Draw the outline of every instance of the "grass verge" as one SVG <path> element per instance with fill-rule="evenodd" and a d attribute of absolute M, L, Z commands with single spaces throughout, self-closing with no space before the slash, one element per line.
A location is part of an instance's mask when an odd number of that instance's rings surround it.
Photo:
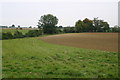
<path fill-rule="evenodd" d="M 83 49 L 71 47 L 63 46 L 52 44 L 47 43 L 40 40 L 36 38 L 25 38 L 23 39 L 18 39 L 4 40 L 2 41 L 3 45 L 2 46 L 3 54 L 2 58 L 3 60 L 3 64 L 2 68 L 3 74 L 2 73 L 3 78 L 117 78 L 118 76 L 118 53 L 114 52 L 110 52 L 95 50 Z"/>

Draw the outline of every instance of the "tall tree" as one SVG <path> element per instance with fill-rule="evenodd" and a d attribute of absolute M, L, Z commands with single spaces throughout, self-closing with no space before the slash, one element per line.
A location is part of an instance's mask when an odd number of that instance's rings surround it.
<path fill-rule="evenodd" d="M 98 18 L 94 18 L 93 22 L 94 28 L 96 32 L 105 32 L 109 30 L 109 24 L 108 23 L 103 21 L 104 20 L 99 20 Z"/>
<path fill-rule="evenodd" d="M 93 27 L 93 21 L 87 18 L 86 18 L 83 20 L 84 24 L 84 28 L 85 30 L 84 31 L 88 32 L 92 32 L 94 28 Z"/>
<path fill-rule="evenodd" d="M 120 29 L 118 25 L 116 25 L 112 28 L 112 32 L 120 32 Z"/>
<path fill-rule="evenodd" d="M 14 28 L 15 28 L 15 27 L 14 23 L 11 27 Z"/>
<path fill-rule="evenodd" d="M 110 28 L 108 23 L 107 22 L 103 22 L 101 23 L 102 27 L 104 33 L 105 32 L 109 31 Z"/>
<path fill-rule="evenodd" d="M 18 25 L 18 28 L 20 28 L 20 25 Z"/>
<path fill-rule="evenodd" d="M 83 21 L 79 20 L 75 23 L 75 28 L 76 32 L 83 32 L 83 29 L 84 25 Z"/>
<path fill-rule="evenodd" d="M 99 22 L 98 17 L 96 18 L 94 18 L 93 23 L 95 33 L 96 32 L 98 31 L 99 27 Z"/>
<path fill-rule="evenodd" d="M 38 23 L 38 28 L 43 30 L 44 33 L 51 34 L 56 32 L 56 26 L 58 22 L 58 21 L 57 17 L 52 15 L 53 14 L 49 14 L 45 15 L 41 16 L 41 17 Z"/>

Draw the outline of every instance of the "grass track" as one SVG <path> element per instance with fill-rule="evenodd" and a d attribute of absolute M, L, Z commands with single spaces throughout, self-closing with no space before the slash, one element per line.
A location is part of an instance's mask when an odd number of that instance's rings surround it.
<path fill-rule="evenodd" d="M 64 46 L 61 46 L 47 43 L 42 41 L 37 38 L 25 38 L 23 39 L 4 40 L 3 41 L 3 46 L 2 44 L 3 50 L 3 58 L 2 56 L 3 62 L 3 78 L 96 78 L 100 77 L 107 78 L 114 78 L 118 77 L 118 53 L 114 52 L 101 51 L 97 50 L 93 50 L 76 48 Z"/>

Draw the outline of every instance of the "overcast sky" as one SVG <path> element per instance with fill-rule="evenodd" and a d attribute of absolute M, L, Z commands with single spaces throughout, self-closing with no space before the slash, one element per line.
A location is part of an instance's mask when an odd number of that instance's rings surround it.
<path fill-rule="evenodd" d="M 67 26 L 74 26 L 76 21 L 80 19 L 82 20 L 86 18 L 93 19 L 95 17 L 99 17 L 99 19 L 102 19 L 106 21 L 111 25 L 109 26 L 113 26 L 118 24 L 118 1 L 120 0 L 38 0 L 18 0 L 1 0 L 0 3 L 0 25 L 5 25 L 9 26 L 13 24 L 17 25 L 16 26 L 20 25 L 21 26 L 31 26 L 35 27 L 36 26 L 38 21 L 42 15 L 47 14 L 52 14 L 58 18 L 59 20 L 58 25 Z"/>

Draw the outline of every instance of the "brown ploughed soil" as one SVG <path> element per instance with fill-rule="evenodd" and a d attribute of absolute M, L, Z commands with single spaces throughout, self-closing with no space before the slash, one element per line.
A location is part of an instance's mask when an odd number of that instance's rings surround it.
<path fill-rule="evenodd" d="M 45 37 L 41 37 L 40 39 L 46 42 L 56 44 L 64 45 L 69 46 L 82 48 L 93 49 L 107 51 L 112 51 L 117 52 L 118 50 L 118 33 L 69 33 L 71 34 L 67 34 L 53 35 Z"/>

